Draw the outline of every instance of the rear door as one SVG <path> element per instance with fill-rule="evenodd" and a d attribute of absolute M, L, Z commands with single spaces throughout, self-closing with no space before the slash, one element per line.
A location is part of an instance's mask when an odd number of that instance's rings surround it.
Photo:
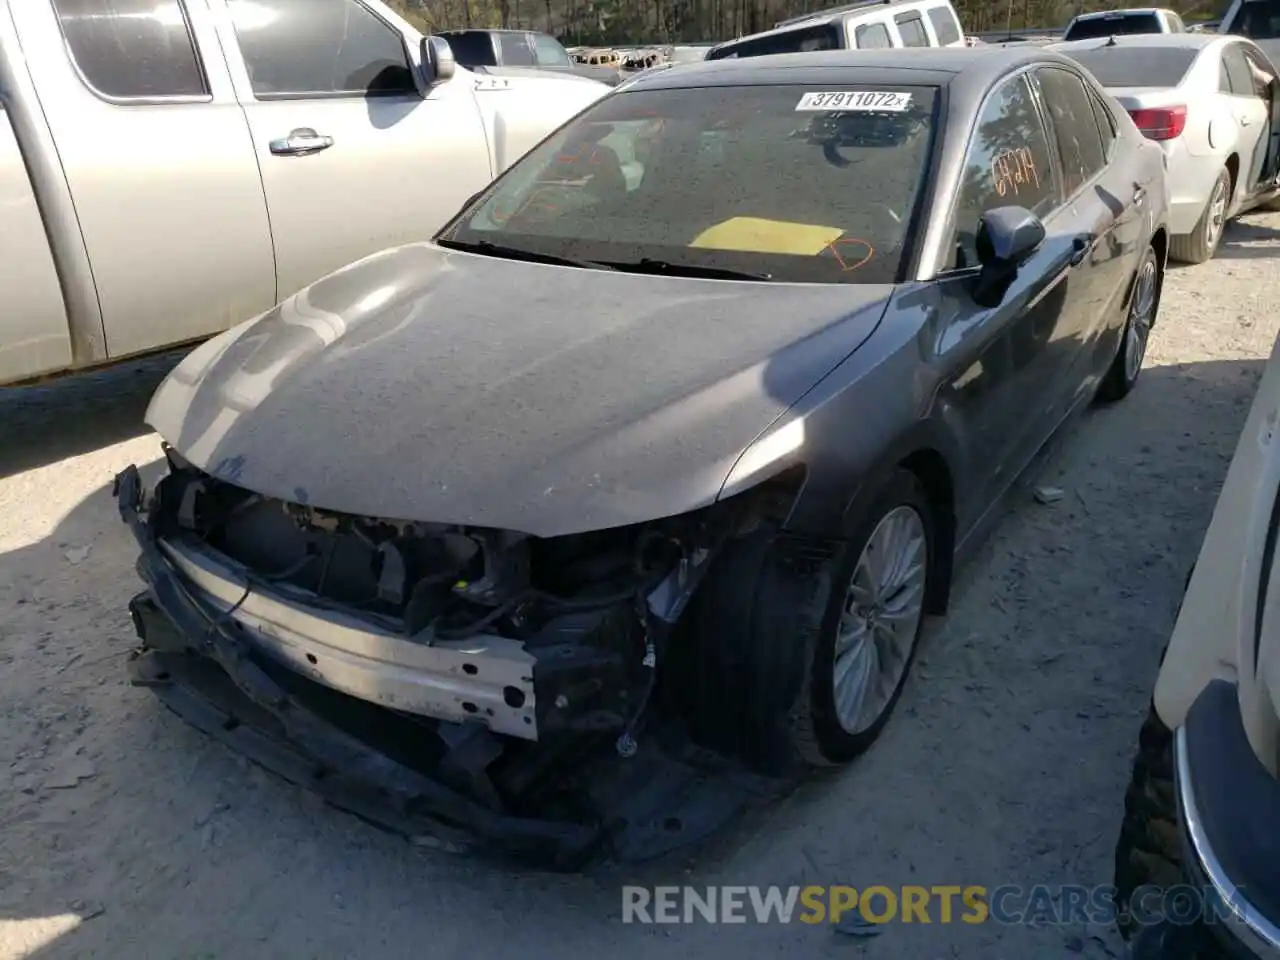
<path fill-rule="evenodd" d="M 423 91 L 406 48 L 411 35 L 385 15 L 382 7 L 354 0 L 207 0 L 219 15 L 218 28 L 262 174 L 274 243 L 278 292 L 281 299 L 336 269 L 378 250 L 430 237 L 472 195 L 492 179 L 490 156 L 469 73 Z"/>
<path fill-rule="evenodd" d="M 1235 120 L 1238 130 L 1237 146 L 1241 160 L 1242 182 L 1237 185 L 1237 198 L 1248 197 L 1261 175 L 1265 159 L 1265 139 L 1269 111 L 1255 78 L 1242 43 L 1232 42 L 1223 49 L 1223 59 L 1231 89 L 1229 100 L 1231 115 Z"/>
<path fill-rule="evenodd" d="M 1074 71 L 1057 67 L 1039 67 L 1036 76 L 1062 170 L 1066 205 L 1058 221 L 1072 238 L 1071 298 L 1065 305 L 1059 334 L 1062 354 L 1070 360 L 1062 366 L 1064 407 L 1061 414 L 1095 386 L 1096 357 L 1116 342 L 1112 334 L 1123 313 L 1128 278 L 1135 267 L 1139 251 L 1133 228 L 1139 208 L 1136 201 L 1145 191 L 1134 157 L 1120 151 L 1113 136 L 1105 146 L 1089 85 Z"/>
<path fill-rule="evenodd" d="M 91 263 L 102 315 L 107 354 L 119 357 L 216 333 L 269 308 L 276 300 L 270 236 L 261 183 L 251 142 L 203 2 L 176 0 L 29 0 L 9 5 L 42 106 L 57 147 Z"/>
<path fill-rule="evenodd" d="M 1079 294 L 1080 279 L 1072 273 L 1073 234 L 1080 230 L 1063 199 L 1062 176 L 1028 73 L 1005 80 L 985 101 L 968 146 L 951 227 L 954 261 L 940 278 L 942 337 L 941 353 L 949 354 L 956 376 L 947 389 L 949 402 L 960 410 L 974 462 L 986 470 L 983 503 L 998 495 L 1026 464 L 1058 420 L 1065 372 L 1072 364 L 1076 347 L 1068 342 L 1069 302 Z M 995 308 L 980 308 L 969 295 L 978 264 L 975 240 L 980 216 L 988 210 L 1009 205 L 1023 206 L 1044 220 L 1048 238 L 1023 266 L 1003 302 Z"/>

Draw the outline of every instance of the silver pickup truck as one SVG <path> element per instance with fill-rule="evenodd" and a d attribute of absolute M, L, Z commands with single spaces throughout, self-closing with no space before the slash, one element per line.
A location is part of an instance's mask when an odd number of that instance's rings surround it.
<path fill-rule="evenodd" d="M 430 236 L 474 193 L 561 123 L 609 90 L 588 78 L 536 74 L 483 77 L 458 67 L 443 40 L 425 37 L 378 0 L 0 0 L 0 385 L 24 382 L 206 338 L 260 313 L 323 275 L 375 251 Z"/>

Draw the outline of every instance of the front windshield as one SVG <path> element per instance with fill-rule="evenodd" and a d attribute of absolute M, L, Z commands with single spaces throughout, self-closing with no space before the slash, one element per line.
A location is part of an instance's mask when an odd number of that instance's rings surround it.
<path fill-rule="evenodd" d="M 447 245 L 472 246 L 483 243 L 538 255 L 628 267 L 657 261 L 680 270 L 718 269 L 789 282 L 882 283 L 898 281 L 912 241 L 912 228 L 929 165 L 936 119 L 937 89 L 924 86 L 843 84 L 814 89 L 789 85 L 626 91 L 604 98 L 523 158 L 464 211 L 437 239 Z"/>
<path fill-rule="evenodd" d="M 1280 0 L 1248 0 L 1241 7 L 1235 19 L 1224 32 L 1240 35 L 1254 39 L 1280 39 Z"/>

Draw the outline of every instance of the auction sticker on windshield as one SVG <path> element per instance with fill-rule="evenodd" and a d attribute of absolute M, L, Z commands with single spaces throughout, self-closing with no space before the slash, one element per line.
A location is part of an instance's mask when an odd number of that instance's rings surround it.
<path fill-rule="evenodd" d="M 834 111 L 905 112 L 910 108 L 912 97 L 911 93 L 883 91 L 836 91 L 822 92 L 806 92 L 795 107 L 795 111 Z"/>

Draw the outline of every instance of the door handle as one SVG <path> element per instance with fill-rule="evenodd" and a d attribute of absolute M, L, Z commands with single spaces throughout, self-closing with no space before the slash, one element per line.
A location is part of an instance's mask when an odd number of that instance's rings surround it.
<path fill-rule="evenodd" d="M 1092 235 L 1082 235 L 1077 237 L 1073 240 L 1072 247 L 1072 253 L 1069 262 L 1071 266 L 1077 266 L 1083 263 L 1094 247 L 1094 239 Z"/>
<path fill-rule="evenodd" d="M 318 134 L 313 128 L 299 128 L 292 131 L 287 137 L 270 141 L 269 148 L 272 154 L 280 156 L 295 156 L 308 155 L 331 147 L 334 143 L 333 137 Z"/>

